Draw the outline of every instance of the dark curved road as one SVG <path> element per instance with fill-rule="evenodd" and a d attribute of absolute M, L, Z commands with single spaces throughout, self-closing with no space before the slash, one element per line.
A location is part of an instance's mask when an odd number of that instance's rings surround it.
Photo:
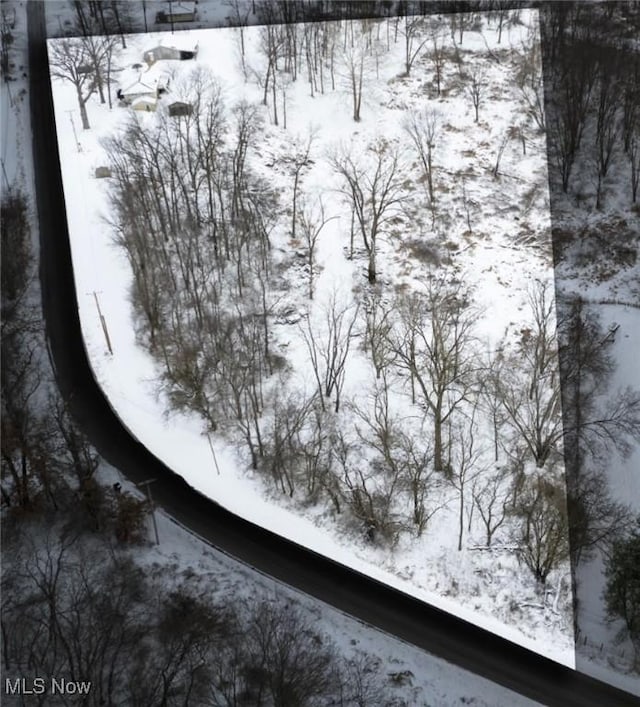
<path fill-rule="evenodd" d="M 28 19 L 33 145 L 41 253 L 40 272 L 46 330 L 58 385 L 83 429 L 102 457 L 135 483 L 154 476 L 154 499 L 168 514 L 222 550 L 256 568 L 347 613 L 450 662 L 550 707 L 639 707 L 637 698 L 551 661 L 313 553 L 237 517 L 195 491 L 128 434 L 109 405 L 91 373 L 82 339 L 78 314 L 59 163 L 48 68 L 43 2 L 31 0 L 28 5 Z"/>

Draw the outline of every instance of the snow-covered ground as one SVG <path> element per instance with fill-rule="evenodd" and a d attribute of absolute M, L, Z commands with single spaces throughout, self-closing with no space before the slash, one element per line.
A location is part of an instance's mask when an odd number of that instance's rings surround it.
<path fill-rule="evenodd" d="M 391 688 L 392 695 L 411 704 L 427 704 L 439 707 L 449 707 L 471 703 L 488 707 L 535 707 L 535 703 L 359 623 L 330 608 L 281 585 L 217 551 L 159 512 L 157 512 L 160 546 L 135 551 L 136 559 L 147 563 L 151 569 L 161 566 L 162 572 L 178 581 L 182 573 L 196 574 L 200 583 L 210 591 L 213 587 L 226 596 L 254 596 L 281 600 L 285 597 L 299 606 L 318 632 L 326 634 L 345 651 L 345 655 L 355 657 L 369 655 L 374 659 L 376 667 L 383 674 L 411 671 L 409 682 Z M 30 204 L 34 203 L 33 163 L 30 147 L 30 130 L 27 76 L 22 76 L 11 84 L 12 96 L 16 87 L 21 95 L 20 104 L 11 106 L 4 82 L 1 100 L 3 138 L 1 155 L 11 187 L 24 189 Z M 16 8 L 16 19 L 14 39 L 15 60 L 27 62 L 25 2 L 9 2 L 2 8 L 6 11 Z M 99 473 L 102 482 L 109 483 L 119 480 L 130 492 L 137 493 L 114 469 L 103 465 Z M 32 228 L 35 253 L 38 246 L 37 219 Z M 35 280 L 32 285 L 34 299 L 38 300 L 38 284 Z M 49 365 L 43 356 L 43 365 Z"/>
<path fill-rule="evenodd" d="M 538 703 L 454 666 L 356 620 L 315 599 L 294 590 L 221 553 L 159 511 L 156 515 L 159 543 L 135 551 L 136 561 L 148 566 L 151 571 L 159 569 L 178 584 L 182 578 L 189 578 L 195 589 L 204 588 L 214 601 L 219 597 L 224 602 L 232 595 L 240 600 L 289 602 L 300 609 L 314 631 L 332 641 L 346 660 L 369 658 L 377 676 L 382 677 L 402 673 L 407 675 L 406 681 L 396 682 L 388 681 L 390 696 L 410 705 L 428 705 L 432 707 L 452 707 L 471 704 L 480 707 L 535 707 Z M 113 468 L 103 464 L 100 471 L 101 480 L 108 483 L 118 481 L 131 493 L 141 495 Z M 149 540 L 153 540 L 154 534 L 149 526 Z"/>
<path fill-rule="evenodd" d="M 96 377 L 118 415 L 136 438 L 199 490 L 236 513 L 330 557 L 565 664 L 575 665 L 567 564 L 551 575 L 550 584 L 561 593 L 561 610 L 553 605 L 553 594 L 542 604 L 533 581 L 508 548 L 483 553 L 475 548 L 483 540 L 476 518 L 460 552 L 456 551 L 456 508 L 450 501 L 420 540 L 403 536 L 396 547 L 385 550 L 340 530 L 323 506 L 302 510 L 297 504 L 267 491 L 262 481 L 248 470 L 246 458 L 222 437 L 204 434 L 204 423 L 195 415 L 170 411 L 166 398 L 158 392 L 159 365 L 140 345 L 129 298 L 133 278 L 125 254 L 112 243 L 106 181 L 93 178 L 96 168 L 109 163 L 99 140 L 115 133 L 132 114 L 127 108 L 101 106 L 94 95 L 87 104 L 91 130 L 82 130 L 73 86 L 54 80 L 53 86 L 60 153 L 81 320 L 87 350 Z M 342 88 L 311 99 L 303 80 L 289 89 L 286 130 L 271 124 L 268 110 L 263 134 L 251 158 L 253 166 L 286 196 L 292 180 L 280 163 L 296 137 L 303 139 L 311 125 L 316 129 L 315 166 L 303 177 L 306 192 L 324 195 L 329 210 L 339 218 L 327 225 L 319 244 L 316 312 L 331 291 L 346 293 L 362 279 L 362 259 L 349 260 L 343 256 L 348 219 L 335 192 L 336 179 L 327 166 L 326 151 L 349 143 L 360 153 L 373 136 L 399 141 L 407 108 L 427 105 L 438 110 L 443 128 L 436 161 L 442 190 L 441 233 L 432 233 L 421 192 L 409 200 L 408 217 L 380 243 L 379 268 L 384 282 L 418 288 L 429 269 L 405 253 L 403 227 L 430 234 L 439 249 L 444 238 L 451 255 L 450 272 L 474 286 L 478 311 L 477 332 L 491 349 L 506 332 L 513 341 L 529 322 L 525 295 L 531 281 L 552 282 L 545 139 L 523 120 L 513 79 L 512 50 L 535 40 L 536 12 L 521 12 L 521 22 L 506 30 L 498 46 L 496 28 L 486 24 L 466 31 L 459 49 L 467 63 L 485 72 L 487 85 L 476 124 L 469 98 L 457 83 L 452 60 L 446 66 L 444 84 L 451 89 L 438 101 L 425 79 L 428 63 L 417 61 L 410 78 L 402 77 L 403 43 L 393 44 L 379 67 L 379 77 L 366 84 L 360 124 L 351 120 L 348 93 Z M 232 104 L 242 97 L 258 104 L 262 90 L 251 81 L 244 82 L 238 60 L 236 30 L 183 32 L 181 40 L 199 44 L 197 64 L 208 67 L 221 85 L 224 100 Z M 301 364 L 305 346 L 291 325 L 281 325 L 277 338 L 300 380 L 311 375 Z M 345 397 L 362 397 L 371 368 L 361 351 L 354 351 L 347 368 Z M 116 60 L 120 68 L 140 62 L 143 52 L 162 41 L 172 44 L 168 35 L 132 35 Z M 519 139 L 508 140 L 496 180 L 491 174 L 502 139 L 515 124 L 526 134 L 526 155 Z M 244 30 L 248 65 L 260 68 L 257 27 Z M 298 281 L 291 289 L 289 305 L 300 312 L 307 283 Z M 283 252 L 292 248 L 283 229 L 273 240 Z M 106 323 L 114 355 L 109 354 L 97 306 Z M 471 230 L 459 201 L 464 182 Z M 175 80 L 191 66 L 174 62 Z M 146 125 L 153 126 L 154 113 L 137 116 Z M 451 42 L 448 30 L 443 26 L 442 41 Z"/>

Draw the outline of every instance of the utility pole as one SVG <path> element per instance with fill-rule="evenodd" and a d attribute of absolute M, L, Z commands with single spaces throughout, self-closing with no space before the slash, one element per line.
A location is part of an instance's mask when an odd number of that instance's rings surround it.
<path fill-rule="evenodd" d="M 134 485 L 138 488 L 145 487 L 147 499 L 149 506 L 154 530 L 155 540 L 155 544 L 159 546 L 159 539 L 157 525 L 155 515 L 155 509 L 150 489 L 150 484 L 155 482 L 157 479 L 149 479 Z"/>
<path fill-rule="evenodd" d="M 108 349 L 110 354 L 113 355 L 113 352 L 110 337 L 108 331 L 106 320 L 102 313 L 99 302 L 98 298 L 98 294 L 95 290 L 91 293 L 86 294 L 92 294 L 95 302 L 99 317 L 105 339 Z"/>
<path fill-rule="evenodd" d="M 210 449 L 213 459 L 217 473 L 217 475 L 220 475 L 220 469 L 217 460 L 215 452 L 211 439 L 209 432 L 207 432 L 207 437 Z"/>
<path fill-rule="evenodd" d="M 68 110 L 66 111 L 69 115 L 72 128 L 77 147 L 77 149 L 78 153 L 82 153 L 82 147 L 80 143 L 78 138 L 72 113 L 73 113 L 73 110 Z"/>

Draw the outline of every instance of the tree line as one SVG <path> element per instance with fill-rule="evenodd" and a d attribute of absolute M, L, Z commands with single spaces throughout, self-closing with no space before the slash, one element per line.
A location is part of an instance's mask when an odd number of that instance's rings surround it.
<path fill-rule="evenodd" d="M 626 172 L 628 204 L 637 202 L 640 168 L 640 57 L 631 40 L 623 34 L 638 27 L 637 9 L 631 3 L 586 7 L 578 3 L 545 5 L 540 16 L 544 54 L 548 136 L 551 157 L 550 168 L 563 193 L 577 194 L 591 187 L 594 195 L 593 207 L 602 211 L 608 198 L 615 196 L 609 188 L 616 173 Z M 620 24 L 618 10 L 624 10 L 625 20 Z M 576 174 L 580 175 L 587 184 L 576 182 Z"/>
<path fill-rule="evenodd" d="M 380 671 L 379 659 L 360 650 L 347 657 L 309 621 L 308 614 L 289 599 L 280 596 L 252 601 L 212 596 L 212 587 L 203 579 L 195 584 L 192 574 L 168 583 L 164 564 L 153 569 L 143 563 L 148 509 L 147 503 L 118 484 L 111 486 L 99 475 L 100 460 L 58 392 L 49 367 L 38 298 L 34 258 L 31 249 L 31 217 L 27 198 L 14 187 L 2 200 L 1 238 L 2 390 L 1 480 L 2 574 L 0 621 L 3 677 L 10 682 L 55 675 L 56 679 L 92 683 L 83 704 L 92 705 L 276 705 L 300 706 L 377 704 L 400 707 L 404 702 L 392 693 L 393 680 Z M 50 694 L 32 695 L 32 699 L 53 704 Z M 5 703 L 12 704 L 12 698 L 5 688 Z"/>
<path fill-rule="evenodd" d="M 124 552 L 103 537 L 87 537 L 60 526 L 60 517 L 53 529 L 42 523 L 27 522 L 3 541 L 2 618 L 2 649 L 3 673 L 6 680 L 51 676 L 69 681 L 91 683 L 84 705 L 204 705 L 222 707 L 241 707 L 245 705 L 306 706 L 376 704 L 399 707 L 407 703 L 393 694 L 392 682 L 374 657 L 357 651 L 351 658 L 342 655 L 329 636 L 320 633 L 302 609 L 286 597 L 241 600 L 216 594 L 210 583 L 179 577 L 167 584 L 165 569 L 152 571 L 137 562 L 135 549 Z M 40 703 L 54 704 L 50 696 L 43 695 Z"/>

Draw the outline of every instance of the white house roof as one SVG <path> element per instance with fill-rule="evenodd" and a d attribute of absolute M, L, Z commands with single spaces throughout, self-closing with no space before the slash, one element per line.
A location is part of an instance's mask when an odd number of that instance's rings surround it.
<path fill-rule="evenodd" d="M 154 82 L 144 82 L 139 80 L 121 90 L 124 95 L 146 94 L 145 93 L 151 94 L 155 93 L 157 86 L 157 80 Z"/>
<path fill-rule="evenodd" d="M 155 65 L 147 70 L 139 71 L 141 70 L 127 69 L 121 73 L 119 85 L 124 95 L 131 95 L 149 93 L 154 93 L 160 85 L 160 87 L 167 84 L 168 76 L 168 72 L 161 67 Z"/>

